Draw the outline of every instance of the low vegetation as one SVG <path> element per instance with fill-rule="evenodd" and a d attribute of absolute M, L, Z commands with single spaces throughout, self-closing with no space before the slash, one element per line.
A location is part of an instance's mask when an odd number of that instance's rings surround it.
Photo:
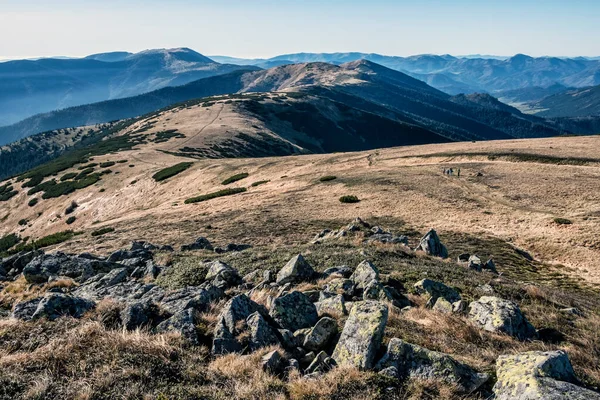
<path fill-rule="evenodd" d="M 240 193 L 246 192 L 248 190 L 245 188 L 229 188 L 227 189 L 219 190 L 219 191 L 191 198 L 185 200 L 185 204 L 189 204 L 201 202 L 209 200 L 220 197 L 234 195 Z"/>
<path fill-rule="evenodd" d="M 99 164 L 100 167 L 103 168 L 107 168 L 115 165 L 117 163 L 113 161 L 107 161 L 109 162 L 104 162 Z"/>
<path fill-rule="evenodd" d="M 76 217 L 75 216 L 71 216 L 66 220 L 66 224 L 70 225 L 72 224 L 76 221 Z"/>
<path fill-rule="evenodd" d="M 572 221 L 568 219 L 559 217 L 553 219 L 554 223 L 555 223 L 559 225 L 571 225 L 572 223 Z"/>
<path fill-rule="evenodd" d="M 9 183 L 4 184 L 6 185 L 0 186 L 0 201 L 7 201 L 19 193 L 17 190 L 13 190 L 13 186 Z"/>
<path fill-rule="evenodd" d="M 65 174 L 59 179 L 62 181 L 70 180 L 76 178 L 78 174 L 74 172 L 70 172 L 70 173 Z"/>
<path fill-rule="evenodd" d="M 111 227 L 106 227 L 93 231 L 91 234 L 92 237 L 96 237 L 104 235 L 115 231 L 115 228 Z"/>
<path fill-rule="evenodd" d="M 262 181 L 258 181 L 251 184 L 251 187 L 256 187 L 270 182 L 270 180 L 260 180 Z"/>
<path fill-rule="evenodd" d="M 222 185 L 228 185 L 235 182 L 239 181 L 248 177 L 250 175 L 247 173 L 240 173 L 235 175 L 234 175 L 226 179 L 222 182 Z"/>
<path fill-rule="evenodd" d="M 8 250 L 19 243 L 21 240 L 19 236 L 13 233 L 7 235 L 6 236 L 0 237 L 0 253 L 6 252 Z"/>
<path fill-rule="evenodd" d="M 338 178 L 336 176 L 328 175 L 329 176 L 324 176 L 319 179 L 321 183 L 322 182 L 325 182 L 332 181 Z"/>
<path fill-rule="evenodd" d="M 41 249 L 47 247 L 62 243 L 70 239 L 75 236 L 75 232 L 68 230 L 49 235 L 41 238 L 32 242 L 27 243 L 23 243 L 13 248 L 8 252 L 15 254 L 22 251 L 29 251 L 37 249 Z"/>
<path fill-rule="evenodd" d="M 186 170 L 192 166 L 194 162 L 183 162 L 178 164 L 177 164 L 159 171 L 152 176 L 155 181 L 159 182 L 165 180 L 178 174 Z"/>
<path fill-rule="evenodd" d="M 65 209 L 65 214 L 68 215 L 74 212 L 79 206 L 76 201 L 72 201 L 70 205 Z"/>
<path fill-rule="evenodd" d="M 176 130 L 178 129 L 173 129 L 169 130 L 163 131 L 155 133 L 155 139 L 152 141 L 155 143 L 163 143 L 168 141 L 172 138 L 185 138 L 186 136 L 181 133 Z"/>
<path fill-rule="evenodd" d="M 360 202 L 359 198 L 357 196 L 353 195 L 346 195 L 341 197 L 340 196 L 339 201 L 342 203 L 356 203 Z"/>
<path fill-rule="evenodd" d="M 34 198 L 30 200 L 29 199 L 28 206 L 31 207 L 32 207 L 38 204 L 39 200 L 38 198 Z"/>

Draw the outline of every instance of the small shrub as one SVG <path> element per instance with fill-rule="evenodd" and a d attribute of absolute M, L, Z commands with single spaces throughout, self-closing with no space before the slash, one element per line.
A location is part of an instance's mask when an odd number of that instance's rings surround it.
<path fill-rule="evenodd" d="M 215 192 L 195 197 L 185 200 L 185 204 L 189 204 L 201 202 L 220 197 L 232 195 L 248 191 L 246 188 L 231 188 L 229 189 L 225 189 Z"/>
<path fill-rule="evenodd" d="M 94 172 L 94 168 L 87 168 L 83 170 L 75 177 L 75 180 L 79 180 L 82 179 L 88 175 Z"/>
<path fill-rule="evenodd" d="M 78 206 L 78 204 L 74 201 L 72 201 L 70 205 L 66 208 L 65 213 L 67 215 L 73 213 Z"/>
<path fill-rule="evenodd" d="M 74 179 L 78 174 L 74 172 L 70 173 L 68 173 L 64 175 L 60 178 L 60 181 L 64 181 Z"/>
<path fill-rule="evenodd" d="M 326 182 L 331 181 L 337 179 L 337 177 L 336 176 L 328 175 L 329 176 L 324 176 L 319 179 L 321 183 L 322 182 Z"/>
<path fill-rule="evenodd" d="M 106 227 L 92 232 L 91 235 L 91 236 L 95 237 L 104 235 L 115 231 L 115 229 L 111 227 Z"/>
<path fill-rule="evenodd" d="M 76 217 L 74 216 L 72 216 L 70 217 L 66 220 L 66 222 L 69 226 L 70 225 L 76 221 Z"/>
<path fill-rule="evenodd" d="M 568 219 L 564 218 L 556 217 L 558 218 L 554 218 L 553 222 L 559 225 L 571 225 L 572 223 L 572 221 Z"/>
<path fill-rule="evenodd" d="M 101 193 L 105 192 L 105 188 L 102 188 L 98 191 Z"/>
<path fill-rule="evenodd" d="M 75 234 L 73 231 L 70 230 L 66 231 L 60 232 L 52 234 L 32 242 L 28 244 L 23 243 L 17 246 L 9 252 L 13 254 L 23 251 L 29 251 L 42 248 L 47 247 L 64 242 L 72 238 Z"/>
<path fill-rule="evenodd" d="M 107 168 L 115 165 L 116 163 L 117 162 L 110 161 L 108 162 L 101 163 L 98 165 L 102 168 Z"/>
<path fill-rule="evenodd" d="M 21 241 L 20 237 L 13 233 L 7 235 L 0 238 L 0 253 L 8 250 L 12 247 L 19 243 Z"/>
<path fill-rule="evenodd" d="M 361 201 L 356 196 L 352 195 L 346 195 L 341 197 L 340 197 L 339 201 L 343 203 L 357 203 Z"/>
<path fill-rule="evenodd" d="M 258 181 L 251 184 L 252 187 L 256 187 L 270 182 L 270 180 L 261 180 L 263 181 Z"/>
<path fill-rule="evenodd" d="M 178 164 L 177 164 L 159 171 L 153 175 L 153 179 L 158 182 L 165 180 L 182 172 L 189 168 L 194 164 L 191 162 L 183 162 Z"/>
<path fill-rule="evenodd" d="M 9 183 L 6 184 L 0 187 L 0 201 L 6 201 L 18 194 L 18 191 L 14 190 L 13 191 L 13 186 Z"/>
<path fill-rule="evenodd" d="M 247 173 L 240 173 L 235 175 L 234 175 L 226 179 L 222 182 L 222 185 L 227 185 L 238 181 L 244 179 L 250 175 Z"/>
<path fill-rule="evenodd" d="M 132 168 L 136 166 L 134 164 L 130 164 L 129 167 L 130 168 Z"/>
<path fill-rule="evenodd" d="M 28 222 L 27 219 L 23 219 L 19 220 L 18 224 L 21 226 L 23 226 L 27 225 Z"/>
<path fill-rule="evenodd" d="M 38 198 L 34 198 L 32 199 L 28 202 L 28 206 L 31 207 L 35 206 L 38 202 L 39 200 Z"/>

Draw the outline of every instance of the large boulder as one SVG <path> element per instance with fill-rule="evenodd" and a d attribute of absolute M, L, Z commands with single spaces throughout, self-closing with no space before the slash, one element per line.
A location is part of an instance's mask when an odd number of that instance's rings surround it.
<path fill-rule="evenodd" d="M 355 304 L 352 309 L 333 353 L 332 357 L 339 366 L 352 366 L 362 370 L 370 369 L 373 367 L 374 359 L 381 345 L 386 324 L 388 317 L 388 306 L 377 301 L 363 301 Z"/>
<path fill-rule="evenodd" d="M 150 301 L 138 300 L 140 301 L 129 302 L 121 312 L 121 320 L 124 328 L 128 330 L 133 330 L 146 327 L 152 327 L 158 324 L 160 316 L 159 309 L 157 305 Z"/>
<path fill-rule="evenodd" d="M 242 347 L 237 337 L 240 333 L 238 323 L 245 320 L 252 314 L 256 312 L 264 312 L 261 306 L 253 301 L 247 296 L 242 294 L 234 297 L 227 302 L 220 314 L 214 332 L 212 352 L 217 355 L 236 352 L 241 352 Z"/>
<path fill-rule="evenodd" d="M 35 283 L 39 284 L 48 282 L 51 277 L 66 277 L 71 278 L 79 282 L 82 282 L 91 277 L 101 272 L 107 272 L 114 268 L 114 264 L 98 260 L 91 260 L 87 258 L 73 257 L 63 253 L 58 252 L 54 254 L 41 254 L 32 259 L 23 270 L 23 276 L 28 283 Z"/>
<path fill-rule="evenodd" d="M 31 299 L 26 301 L 22 301 L 15 304 L 13 308 L 12 315 L 13 318 L 24 320 L 30 320 L 37 309 L 38 306 L 42 299 L 42 296 L 37 298 Z"/>
<path fill-rule="evenodd" d="M 429 255 L 435 256 L 443 258 L 448 258 L 448 253 L 447 248 L 442 244 L 435 230 L 431 229 L 421 240 L 415 251 L 422 251 Z"/>
<path fill-rule="evenodd" d="M 277 345 L 280 344 L 276 330 L 272 327 L 269 324 L 259 312 L 255 312 L 247 318 L 246 323 L 250 332 L 249 345 L 250 350 L 255 351 L 261 348 L 273 345 Z"/>
<path fill-rule="evenodd" d="M 325 288 L 327 292 L 338 294 L 343 294 L 347 298 L 351 298 L 354 292 L 355 284 L 351 279 L 337 278 L 328 282 Z"/>
<path fill-rule="evenodd" d="M 200 311 L 205 311 L 211 303 L 223 298 L 225 294 L 223 290 L 209 282 L 206 282 L 197 287 L 187 287 L 169 293 L 160 299 L 162 305 L 168 312 L 175 313 L 191 308 Z"/>
<path fill-rule="evenodd" d="M 277 275 L 276 283 L 279 285 L 283 285 L 287 283 L 297 283 L 310 280 L 314 277 L 315 273 L 312 267 L 300 253 L 294 257 L 281 269 Z"/>
<path fill-rule="evenodd" d="M 355 284 L 357 289 L 365 289 L 370 282 L 374 280 L 379 280 L 379 272 L 377 268 L 371 263 L 365 260 L 358 265 L 353 273 L 350 278 Z"/>
<path fill-rule="evenodd" d="M 8 275 L 15 276 L 21 273 L 27 264 L 28 264 L 36 257 L 44 253 L 40 250 L 37 251 L 23 252 L 5 258 L 0 261 L 0 269 L 6 272 L 2 275 L 10 274 Z"/>
<path fill-rule="evenodd" d="M 376 367 L 377 370 L 385 370 L 386 374 L 394 376 L 400 379 L 405 379 L 411 377 L 426 380 L 440 380 L 457 386 L 464 392 L 471 392 L 475 390 L 488 380 L 489 376 L 483 373 L 478 373 L 466 365 L 458 362 L 448 355 L 441 353 L 429 350 L 420 346 L 408 343 L 400 339 L 392 338 L 388 345 L 387 351 Z"/>
<path fill-rule="evenodd" d="M 205 276 L 206 281 L 212 281 L 215 286 L 222 288 L 226 288 L 235 286 L 239 285 L 242 281 L 242 279 L 238 273 L 237 270 L 224 263 L 220 261 L 214 261 L 208 264 L 209 268 L 206 277 Z"/>
<path fill-rule="evenodd" d="M 317 309 L 307 296 L 300 292 L 295 291 L 286 295 L 274 299 L 270 311 L 270 316 L 283 328 L 293 331 L 314 326 L 318 319 Z"/>
<path fill-rule="evenodd" d="M 451 288 L 440 282 L 435 281 L 428 279 L 424 279 L 414 284 L 414 287 L 416 292 L 421 295 L 429 295 L 428 303 L 431 307 L 434 305 L 439 297 L 443 297 L 445 299 L 450 303 L 454 303 L 461 300 L 461 296 L 455 289 Z"/>
<path fill-rule="evenodd" d="M 346 315 L 348 314 L 343 295 L 334 295 L 336 296 L 320 299 L 320 301 L 314 304 L 316 308 L 319 315 L 327 314 L 334 315 Z"/>
<path fill-rule="evenodd" d="M 303 346 L 307 350 L 316 352 L 325 348 L 335 336 L 337 333 L 337 323 L 333 318 L 323 317 L 317 323 L 306 335 L 304 339 Z"/>
<path fill-rule="evenodd" d="M 557 400 L 561 399 L 582 400 L 600 400 L 600 393 L 589 390 L 576 385 L 578 381 L 575 375 L 567 354 L 563 351 L 538 352 L 534 351 L 520 354 L 499 356 L 496 365 L 497 382 L 493 389 L 496 400 Z"/>
<path fill-rule="evenodd" d="M 198 345 L 199 341 L 198 334 L 196 326 L 197 322 L 196 313 L 194 309 L 185 309 L 185 310 L 178 312 L 166 320 L 158 324 L 156 328 L 156 333 L 164 333 L 173 332 L 180 333 L 183 338 L 191 344 Z"/>
<path fill-rule="evenodd" d="M 63 316 L 68 316 L 76 318 L 81 318 L 87 312 L 95 307 L 95 303 L 89 300 L 60 293 L 50 293 L 43 297 L 15 305 L 13 316 L 24 320 L 46 318 L 49 320 L 54 320 Z"/>
<path fill-rule="evenodd" d="M 479 299 L 481 300 L 470 303 L 468 315 L 470 320 L 483 329 L 487 331 L 506 334 L 522 340 L 533 338 L 536 334 L 535 329 L 527 320 L 516 303 L 496 297 L 490 296 L 484 296 Z"/>

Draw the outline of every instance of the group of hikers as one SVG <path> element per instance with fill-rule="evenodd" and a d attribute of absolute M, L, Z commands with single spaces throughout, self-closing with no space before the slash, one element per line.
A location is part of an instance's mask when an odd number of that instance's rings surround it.
<path fill-rule="evenodd" d="M 443 172 L 444 175 L 453 176 L 455 171 L 453 168 L 443 168 L 442 172 Z M 460 176 L 461 171 L 459 167 L 456 171 L 457 173 L 457 177 L 461 177 Z"/>

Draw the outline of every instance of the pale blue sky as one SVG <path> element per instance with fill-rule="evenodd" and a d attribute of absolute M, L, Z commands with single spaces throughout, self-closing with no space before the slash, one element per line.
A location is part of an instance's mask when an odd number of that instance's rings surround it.
<path fill-rule="evenodd" d="M 536 56 L 546 55 L 567 56 L 600 56 L 600 0 L 507 0 L 501 1 L 479 0 L 434 1 L 376 0 L 365 1 L 351 0 L 211 0 L 171 0 L 167 1 L 145 0 L 0 0 L 0 58 L 21 58 L 58 55 L 81 56 L 93 53 L 121 50 L 134 52 L 150 48 L 189 47 L 206 55 L 226 55 L 242 57 L 269 57 L 284 53 L 361 51 L 403 56 L 426 53 L 459 55 L 476 53 L 504 55 L 524 53 Z"/>

